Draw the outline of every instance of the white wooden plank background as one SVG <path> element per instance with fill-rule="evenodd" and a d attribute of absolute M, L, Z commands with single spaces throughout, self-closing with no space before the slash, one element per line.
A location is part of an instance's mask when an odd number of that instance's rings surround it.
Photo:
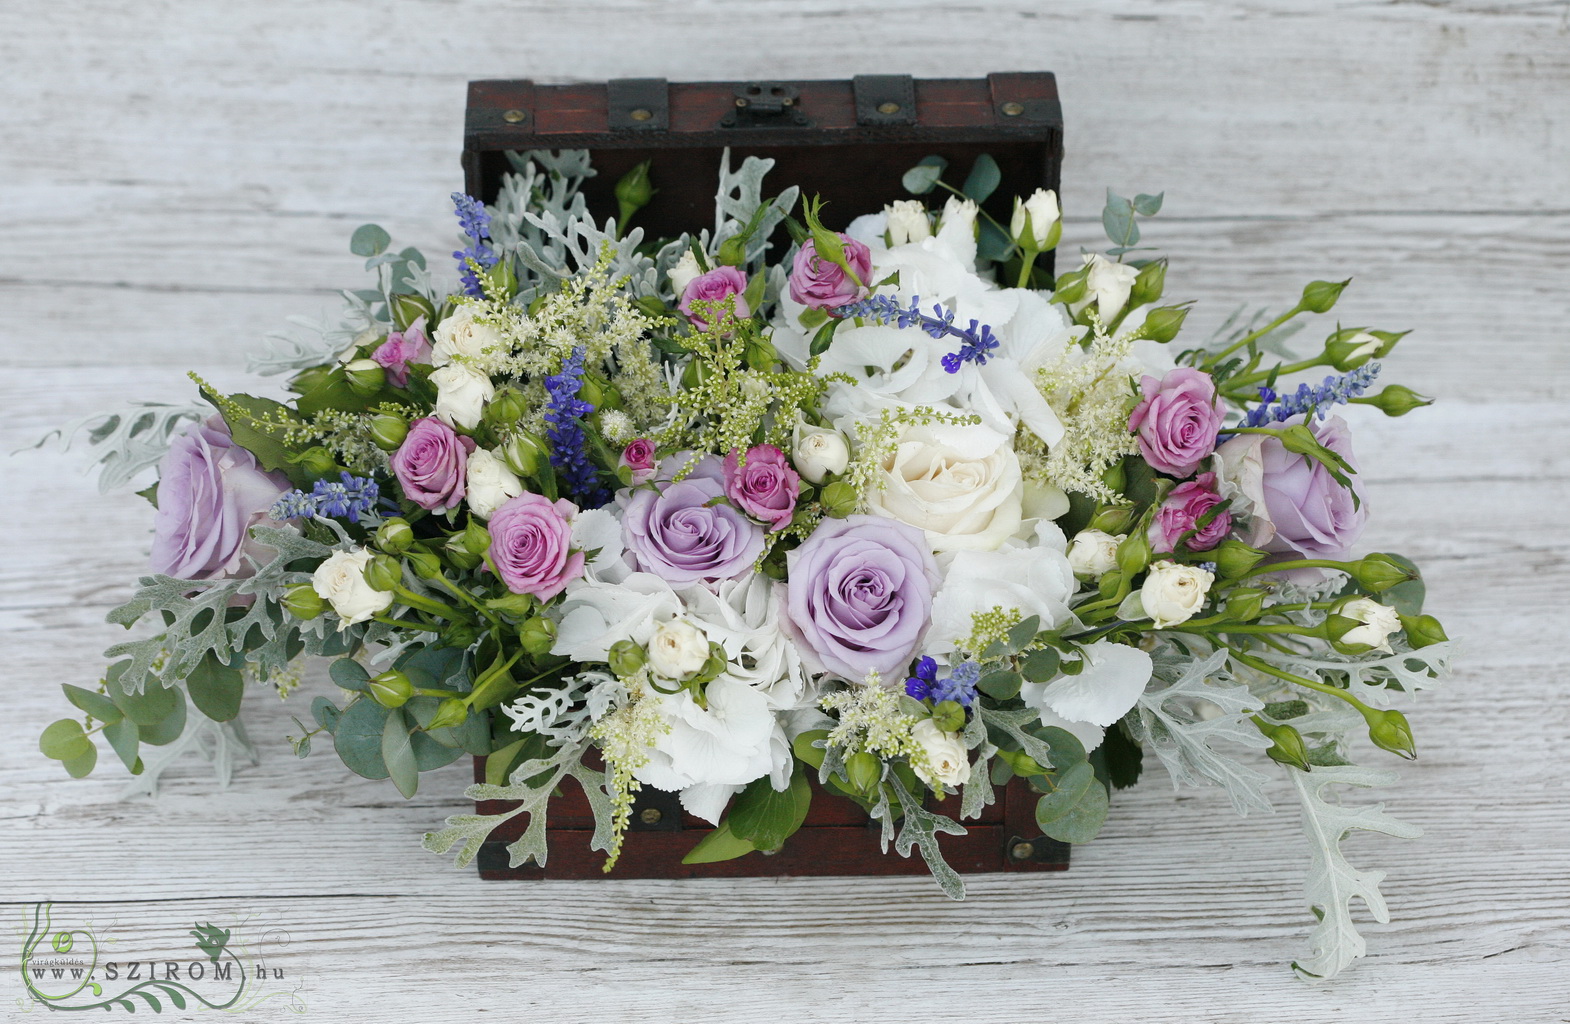
<path fill-rule="evenodd" d="M 102 614 L 125 596 L 148 543 L 140 499 L 98 496 L 69 456 L 28 451 L 0 462 L 0 639 L 8 741 L 0 749 L 0 905 L 14 927 L 33 900 L 54 899 L 115 926 L 126 948 L 153 948 L 200 920 L 259 914 L 294 939 L 274 961 L 302 980 L 306 1015 L 323 1020 L 727 1021 L 734 1020 L 1570 1021 L 1570 833 L 1565 776 L 1570 478 L 1570 3 L 1119 0 L 1098 4 L 842 0 L 491 2 L 8 0 L 0 12 L 0 438 L 8 453 L 60 422 L 129 396 L 182 397 L 188 368 L 237 385 L 246 349 L 289 314 L 316 314 L 356 275 L 345 237 L 367 219 L 436 254 L 447 245 L 466 79 L 531 75 L 539 79 L 836 77 L 880 71 L 953 76 L 1038 67 L 1058 71 L 1068 119 L 1067 245 L 1093 240 L 1102 187 L 1168 192 L 1167 209 L 1146 235 L 1174 255 L 1169 292 L 1202 300 L 1195 326 L 1214 325 L 1239 302 L 1283 303 L 1310 277 L 1355 276 L 1338 314 L 1346 321 L 1415 329 L 1389 368 L 1441 404 L 1401 421 L 1359 417 L 1358 442 L 1376 503 L 1368 544 L 1410 552 L 1427 566 L 1434 609 L 1467 647 L 1458 677 L 1412 715 L 1422 757 L 1382 799 L 1428 831 L 1424 840 L 1353 839 L 1359 862 L 1386 868 L 1393 924 L 1367 927 L 1372 955 L 1332 986 L 1308 989 L 1285 970 L 1309 928 L 1298 885 L 1307 855 L 1282 783 L 1282 814 L 1237 821 L 1218 792 L 1172 794 L 1159 771 L 1117 801 L 1106 833 L 1060 877 L 974 879 L 967 903 L 948 903 L 924 879 L 486 884 L 418 850 L 419 834 L 462 805 L 463 766 L 426 778 L 415 801 L 349 775 L 328 752 L 295 762 L 282 741 L 290 710 L 261 695 L 251 723 L 266 759 L 219 795 L 194 759 L 155 802 L 120 802 L 113 770 L 73 783 L 35 753 L 35 734 L 65 710 L 56 683 L 91 680 L 112 634 Z M 20 997 L 11 942 L 0 956 L 0 1016 Z"/>

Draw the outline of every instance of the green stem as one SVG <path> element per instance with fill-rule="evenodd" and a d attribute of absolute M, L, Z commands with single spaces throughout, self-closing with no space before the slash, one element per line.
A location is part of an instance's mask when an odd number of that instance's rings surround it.
<path fill-rule="evenodd" d="M 1323 354 L 1295 363 L 1275 368 L 1269 371 L 1258 372 L 1244 376 L 1231 378 L 1225 382 L 1229 390 L 1236 387 L 1241 387 L 1269 379 L 1273 374 L 1278 376 L 1297 372 L 1317 366 L 1326 365 Z"/>
<path fill-rule="evenodd" d="M 398 585 L 394 587 L 394 592 L 405 605 L 447 618 L 453 621 L 461 621 L 465 618 L 457 609 L 443 602 L 421 595 L 417 594 L 405 587 Z"/>
<path fill-rule="evenodd" d="M 1265 326 L 1244 336 L 1236 342 L 1205 360 L 1204 366 L 1213 366 L 1235 351 L 1257 340 L 1288 321 L 1298 314 L 1305 311 L 1299 303 Z"/>
<path fill-rule="evenodd" d="M 1279 668 L 1263 660 L 1249 655 L 1229 645 L 1224 645 L 1234 659 L 1257 670 L 1280 679 L 1344 700 L 1358 710 L 1365 720 L 1372 721 L 1381 715 L 1375 711 L 1346 691 L 1316 680 L 1311 680 Z"/>
<path fill-rule="evenodd" d="M 1253 576 L 1285 570 L 1301 568 L 1326 568 L 1341 571 L 1349 571 L 1350 563 L 1336 561 L 1324 559 L 1299 559 L 1272 563 L 1256 567 L 1239 577 L 1239 581 Z"/>
<path fill-rule="evenodd" d="M 1038 250 L 1025 250 L 1020 273 L 1018 278 L 1017 287 L 1023 289 L 1028 287 L 1034 263 L 1039 252 Z"/>
<path fill-rule="evenodd" d="M 432 581 L 440 583 L 444 591 L 458 598 L 478 612 L 496 626 L 503 625 L 502 620 L 479 602 L 476 598 L 464 591 L 461 586 L 442 575 Z"/>

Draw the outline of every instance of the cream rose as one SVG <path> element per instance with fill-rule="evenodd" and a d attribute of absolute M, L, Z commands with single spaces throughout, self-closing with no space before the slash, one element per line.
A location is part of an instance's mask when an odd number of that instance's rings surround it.
<path fill-rule="evenodd" d="M 673 680 L 685 679 L 700 671 L 709 657 L 710 651 L 708 641 L 704 633 L 687 620 L 678 618 L 666 622 L 657 627 L 648 645 L 648 664 L 657 674 Z"/>
<path fill-rule="evenodd" d="M 970 780 L 971 770 L 967 750 L 957 733 L 944 732 L 930 719 L 924 719 L 912 728 L 912 736 L 926 754 L 925 765 L 913 765 L 917 776 L 929 786 L 956 787 Z"/>
<path fill-rule="evenodd" d="M 849 454 L 846 439 L 838 431 L 814 427 L 798 422 L 791 459 L 802 477 L 813 484 L 820 484 L 827 475 L 843 473 L 848 464 Z"/>
<path fill-rule="evenodd" d="M 432 372 L 430 379 L 437 389 L 435 412 L 438 418 L 455 428 L 472 429 L 479 423 L 485 406 L 495 395 L 495 389 L 489 377 L 465 365 L 452 363 Z"/>
<path fill-rule="evenodd" d="M 931 237 L 932 233 L 931 226 L 924 206 L 920 200 L 898 200 L 885 209 L 890 246 L 896 246 L 919 241 Z"/>
<path fill-rule="evenodd" d="M 479 449 L 469 454 L 466 464 L 466 501 L 472 513 L 487 520 L 504 502 L 523 493 L 523 485 L 519 479 L 500 458 L 490 451 Z"/>
<path fill-rule="evenodd" d="M 1067 553 L 1069 564 L 1076 575 L 1098 578 L 1117 566 L 1117 548 L 1127 535 L 1111 535 L 1101 530 L 1087 529 L 1076 535 Z"/>
<path fill-rule="evenodd" d="M 1347 631 L 1341 638 L 1341 642 L 1348 644 L 1363 644 L 1385 653 L 1392 653 L 1388 638 L 1402 628 L 1396 609 L 1366 597 L 1359 597 L 1346 602 L 1337 610 L 1337 614 L 1353 619 L 1362 624 Z"/>
<path fill-rule="evenodd" d="M 448 366 L 456 356 L 477 357 L 487 350 L 500 347 L 505 340 L 497 326 L 478 320 L 475 308 L 472 304 L 464 304 L 442 322 L 434 331 L 431 360 L 434 367 Z"/>
<path fill-rule="evenodd" d="M 1157 630 L 1179 624 L 1191 618 L 1202 608 L 1215 577 L 1213 573 L 1197 567 L 1164 560 L 1152 564 L 1140 592 L 1140 600 L 1146 615 L 1151 617 Z"/>
<path fill-rule="evenodd" d="M 1099 254 L 1092 254 L 1086 257 L 1087 277 L 1087 297 L 1074 305 L 1076 312 L 1093 300 L 1097 303 L 1098 312 L 1103 322 L 1110 322 L 1124 307 L 1129 299 L 1134 282 L 1138 274 L 1137 268 L 1109 260 Z"/>
<path fill-rule="evenodd" d="M 962 426 L 935 424 L 908 427 L 877 473 L 875 483 L 866 497 L 869 512 L 924 529 L 929 545 L 937 552 L 960 550 L 995 550 L 1019 529 L 1022 520 L 1024 485 L 1018 459 L 1007 436 L 984 425 Z"/>
<path fill-rule="evenodd" d="M 1038 250 L 1046 248 L 1052 228 L 1060 220 L 1060 212 L 1055 191 L 1037 189 L 1030 198 L 1022 202 L 1016 199 L 1010 226 L 1010 233 L 1014 239 L 1023 241 L 1028 217 L 1034 247 Z"/>
<path fill-rule="evenodd" d="M 369 550 L 361 548 L 351 551 L 336 551 L 329 555 L 313 573 L 312 584 L 316 593 L 329 603 L 340 618 L 339 629 L 367 620 L 390 607 L 393 601 L 393 593 L 376 591 L 365 581 L 364 570 L 373 556 Z"/>
<path fill-rule="evenodd" d="M 950 196 L 945 204 L 940 223 L 941 228 L 953 228 L 964 234 L 973 234 L 979 210 L 977 204 L 971 200 Z"/>
<path fill-rule="evenodd" d="M 683 251 L 676 263 L 672 266 L 668 273 L 668 280 L 678 301 L 683 295 L 688 285 L 703 273 L 693 253 L 689 249 Z"/>

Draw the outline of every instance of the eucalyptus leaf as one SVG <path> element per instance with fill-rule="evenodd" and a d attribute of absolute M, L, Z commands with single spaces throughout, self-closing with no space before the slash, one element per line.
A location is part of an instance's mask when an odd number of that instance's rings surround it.
<path fill-rule="evenodd" d="M 324 696 L 318 696 L 313 701 L 311 707 L 312 716 L 318 726 L 330 734 L 334 731 L 337 722 L 341 715 L 341 711 L 331 700 Z"/>
<path fill-rule="evenodd" d="M 1164 192 L 1153 195 L 1140 193 L 1135 196 L 1132 203 L 1133 210 L 1143 216 L 1154 216 L 1160 211 L 1164 197 Z"/>
<path fill-rule="evenodd" d="M 174 686 L 156 685 L 146 685 L 140 693 L 127 693 L 121 688 L 116 667 L 126 663 L 117 663 L 107 675 L 109 697 L 125 715 L 141 726 L 153 726 L 173 713 L 176 703 L 184 704 L 178 688 Z"/>
<path fill-rule="evenodd" d="M 350 704 L 343 712 L 333 733 L 335 750 L 349 769 L 367 779 L 385 779 L 390 774 L 382 752 L 382 737 L 388 717 L 388 710 L 371 700 L 362 697 Z"/>
<path fill-rule="evenodd" d="M 210 719 L 221 722 L 233 720 L 239 713 L 244 693 L 244 680 L 241 671 L 220 661 L 209 650 L 186 679 L 187 691 L 193 704 Z"/>
<path fill-rule="evenodd" d="M 92 744 L 85 734 L 80 723 L 73 719 L 61 719 L 52 723 L 44 729 L 39 740 L 39 750 L 47 757 L 57 760 L 65 761 L 82 756 Z"/>
<path fill-rule="evenodd" d="M 138 748 L 140 739 L 138 726 L 128 719 L 123 719 L 103 727 L 102 734 L 124 764 L 133 774 L 137 772 L 139 763 Z"/>
<path fill-rule="evenodd" d="M 410 730 L 411 724 L 401 710 L 394 710 L 386 715 L 380 745 L 382 759 L 390 777 L 399 791 L 407 800 L 417 792 L 419 771 L 411 742 Z"/>
<path fill-rule="evenodd" d="M 923 195 L 931 192 L 941 178 L 948 162 L 943 158 L 936 156 L 928 156 L 915 166 L 905 172 L 902 178 L 902 184 L 906 191 L 916 195 Z"/>
<path fill-rule="evenodd" d="M 96 765 L 97 757 L 97 748 L 89 742 L 83 752 L 76 756 L 64 760 L 63 764 L 68 774 L 73 778 L 83 778 L 90 774 Z"/>
<path fill-rule="evenodd" d="M 1130 200 L 1108 189 L 1106 202 L 1102 216 L 1103 227 L 1108 237 L 1115 245 L 1126 247 L 1136 245 L 1139 239 L 1139 230 L 1135 220 L 1134 207 Z"/>
<path fill-rule="evenodd" d="M 164 691 L 173 695 L 173 702 L 168 714 L 154 722 L 138 722 L 140 741 L 152 746 L 164 746 L 172 743 L 184 733 L 187 722 L 187 705 L 184 692 L 178 688 L 172 687 Z"/>
<path fill-rule="evenodd" d="M 63 691 L 70 702 L 77 707 L 102 723 L 108 724 L 121 720 L 125 715 L 108 696 L 70 684 L 62 684 Z"/>
<path fill-rule="evenodd" d="M 466 752 L 462 747 L 454 745 L 444 745 L 434 736 L 426 732 L 416 731 L 411 734 L 409 740 L 414 757 L 417 770 L 421 772 L 431 771 L 451 763 L 463 756 Z"/>
<path fill-rule="evenodd" d="M 1054 648 L 1045 647 L 1031 652 L 1025 656 L 1021 664 L 1021 673 L 1027 681 L 1040 683 L 1049 682 L 1058 675 L 1060 663 L 1060 655 Z"/>
<path fill-rule="evenodd" d="M 1109 809 L 1108 790 L 1098 781 L 1090 764 L 1082 762 L 1060 777 L 1060 788 L 1042 797 L 1037 806 L 1037 822 L 1047 837 L 1070 843 L 1087 843 L 1094 839 L 1101 829 Z"/>
<path fill-rule="evenodd" d="M 995 160 L 991 155 L 982 152 L 975 160 L 962 188 L 963 193 L 979 205 L 991 196 L 1001 182 L 1001 173 Z"/>
<path fill-rule="evenodd" d="M 1009 258 L 1014 249 L 1014 242 L 1003 230 L 989 220 L 980 220 L 977 246 L 978 255 L 983 259 L 999 263 Z"/>
<path fill-rule="evenodd" d="M 364 257 L 373 257 L 383 252 L 391 242 L 389 234 L 377 224 L 365 224 L 355 230 L 350 241 L 350 250 L 353 254 Z"/>
<path fill-rule="evenodd" d="M 342 689 L 365 693 L 369 692 L 369 674 L 363 665 L 351 658 L 344 658 L 334 662 L 329 669 L 329 677 L 334 684 Z"/>
<path fill-rule="evenodd" d="M 992 670 L 980 677 L 977 687 L 980 691 L 997 700 L 1008 700 L 1018 695 L 1022 685 L 1022 679 L 1018 673 L 1005 668 Z"/>

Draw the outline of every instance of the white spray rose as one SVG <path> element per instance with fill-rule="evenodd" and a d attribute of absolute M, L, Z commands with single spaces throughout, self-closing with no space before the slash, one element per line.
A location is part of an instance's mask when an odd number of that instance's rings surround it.
<path fill-rule="evenodd" d="M 511 498 L 519 496 L 524 490 L 520 480 L 497 455 L 484 449 L 478 449 L 468 455 L 466 467 L 466 501 L 472 513 L 486 519 Z"/>
<path fill-rule="evenodd" d="M 430 380 L 437 388 L 435 412 L 440 419 L 452 426 L 464 429 L 472 429 L 479 423 L 485 406 L 495 395 L 495 389 L 488 375 L 461 364 L 451 363 L 431 373 Z"/>
<path fill-rule="evenodd" d="M 1385 653 L 1393 653 L 1388 638 L 1401 630 L 1401 624 L 1396 609 L 1366 597 L 1360 597 L 1346 602 L 1336 613 L 1363 624 L 1353 628 L 1341 637 L 1341 642 L 1349 644 L 1363 644 Z"/>
<path fill-rule="evenodd" d="M 1164 560 L 1152 564 L 1140 592 L 1140 599 L 1146 615 L 1151 617 L 1157 630 L 1179 624 L 1191 618 L 1202 608 L 1215 577 L 1213 573 L 1198 567 Z"/>
<path fill-rule="evenodd" d="M 693 675 L 702 669 L 710 654 L 708 640 L 702 631 L 686 620 L 678 618 L 659 624 L 648 644 L 648 663 L 657 674 L 673 680 L 681 680 Z"/>
<path fill-rule="evenodd" d="M 1356 345 L 1344 358 L 1350 361 L 1373 356 L 1384 343 L 1381 339 L 1365 331 L 1360 331 L 1346 339 L 1346 343 Z"/>
<path fill-rule="evenodd" d="M 898 200 L 884 210 L 887 217 L 887 230 L 891 247 L 919 241 L 931 237 L 932 231 L 924 205 L 920 200 Z"/>
<path fill-rule="evenodd" d="M 367 620 L 390 607 L 393 601 L 392 592 L 380 592 L 371 588 L 364 578 L 364 570 L 373 556 L 372 551 L 362 548 L 351 551 L 336 551 L 329 555 L 313 573 L 312 584 L 316 593 L 329 603 L 341 620 L 339 629 Z"/>
<path fill-rule="evenodd" d="M 916 775 L 925 783 L 932 786 L 956 787 L 968 781 L 972 772 L 967 750 L 958 734 L 943 731 L 930 719 L 924 719 L 911 729 L 913 737 L 926 753 L 926 766 L 915 766 Z"/>
<path fill-rule="evenodd" d="M 1060 220 L 1060 212 L 1055 191 L 1037 189 L 1030 198 L 1021 203 L 1017 198 L 1010 224 L 1010 235 L 1017 240 L 1024 240 L 1027 216 L 1035 249 L 1040 250 L 1047 246 L 1052 228 Z"/>
<path fill-rule="evenodd" d="M 968 549 L 995 550 L 1017 531 L 1022 522 L 1024 485 L 1020 466 L 1009 437 L 984 425 L 912 425 L 905 430 L 895 448 L 879 468 L 874 486 L 865 497 L 870 512 L 910 524 L 925 531 L 929 545 L 937 552 Z"/>
<path fill-rule="evenodd" d="M 802 477 L 813 484 L 820 484 L 827 475 L 843 473 L 848 464 L 849 456 L 848 446 L 844 436 L 835 430 L 813 427 L 798 420 L 792 454 L 792 461 Z"/>
<path fill-rule="evenodd" d="M 1117 566 L 1117 547 L 1127 535 L 1111 535 L 1101 530 L 1087 529 L 1076 535 L 1068 551 L 1068 561 L 1076 575 L 1098 578 Z"/>
<path fill-rule="evenodd" d="M 684 251 L 668 273 L 668 278 L 674 293 L 678 300 L 682 297 L 688 285 L 702 273 L 701 269 L 693 253 L 689 249 Z"/>
<path fill-rule="evenodd" d="M 1103 321 L 1110 322 L 1125 307 L 1139 270 L 1129 265 L 1113 262 L 1098 254 L 1091 254 L 1086 261 L 1089 271 L 1086 281 L 1088 291 L 1086 301 L 1093 299 L 1097 302 L 1099 315 Z"/>
<path fill-rule="evenodd" d="M 941 219 L 941 227 L 946 230 L 952 227 L 957 228 L 960 233 L 973 234 L 978 212 L 977 204 L 971 200 L 951 195 L 945 204 Z"/>
<path fill-rule="evenodd" d="M 501 347 L 505 341 L 501 332 L 496 326 L 478 320 L 474 304 L 463 304 L 437 326 L 433 334 L 431 365 L 441 367 L 450 364 L 455 356 L 477 357 L 487 350 Z"/>

